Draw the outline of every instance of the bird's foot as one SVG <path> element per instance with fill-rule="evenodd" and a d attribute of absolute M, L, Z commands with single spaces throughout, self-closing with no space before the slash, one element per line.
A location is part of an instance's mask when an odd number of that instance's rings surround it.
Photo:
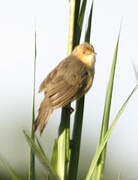
<path fill-rule="evenodd" d="M 70 139 L 69 144 L 70 149 L 72 149 L 73 144 L 73 140 L 71 140 Z"/>
<path fill-rule="evenodd" d="M 66 107 L 70 114 L 73 114 L 71 113 L 75 110 L 69 105 L 66 106 Z"/>

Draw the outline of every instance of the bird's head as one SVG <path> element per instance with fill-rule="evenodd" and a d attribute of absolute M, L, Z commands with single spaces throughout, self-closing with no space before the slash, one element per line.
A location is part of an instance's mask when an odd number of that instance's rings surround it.
<path fill-rule="evenodd" d="M 75 56 L 82 62 L 86 65 L 91 68 L 93 68 L 95 63 L 95 59 L 96 53 L 95 54 L 93 46 L 86 42 L 83 42 L 85 43 L 79 45 L 75 47 L 72 53 L 74 56 Z"/>

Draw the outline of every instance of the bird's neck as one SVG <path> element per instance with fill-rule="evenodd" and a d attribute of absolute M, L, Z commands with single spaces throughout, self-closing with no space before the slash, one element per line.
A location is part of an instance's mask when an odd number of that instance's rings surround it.
<path fill-rule="evenodd" d="M 88 55 L 83 57 L 82 58 L 81 56 L 80 61 L 86 65 L 88 67 L 92 69 L 94 68 L 95 62 L 95 56 L 93 55 Z"/>

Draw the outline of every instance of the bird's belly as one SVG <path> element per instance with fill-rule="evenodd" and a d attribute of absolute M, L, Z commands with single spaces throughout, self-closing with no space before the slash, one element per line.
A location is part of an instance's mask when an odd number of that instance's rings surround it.
<path fill-rule="evenodd" d="M 84 93 L 85 93 L 89 90 L 92 85 L 93 79 L 92 77 L 88 77 L 90 78 L 88 79 L 86 87 L 84 89 Z"/>
<path fill-rule="evenodd" d="M 86 83 L 86 85 L 79 93 L 78 95 L 77 93 L 77 96 L 73 98 L 73 101 L 80 98 L 82 96 L 86 94 L 84 93 L 88 93 L 87 92 L 90 88 L 92 86 L 93 78 L 91 77 L 89 77 Z"/>

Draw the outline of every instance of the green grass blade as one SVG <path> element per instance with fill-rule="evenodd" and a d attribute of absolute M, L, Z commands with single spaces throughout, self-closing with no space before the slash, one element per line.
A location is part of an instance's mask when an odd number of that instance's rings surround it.
<path fill-rule="evenodd" d="M 65 158 L 65 142 L 66 142 L 64 138 L 66 137 L 64 133 L 65 133 L 65 131 L 62 135 L 61 133 L 61 137 L 60 135 L 56 141 L 55 139 L 55 142 L 52 155 L 51 163 L 53 167 L 56 171 L 58 175 L 62 180 L 67 178 L 67 171 L 66 167 L 67 168 L 65 163 L 66 159 Z M 63 162 L 64 162 L 65 162 L 64 164 Z"/>
<path fill-rule="evenodd" d="M 84 21 L 84 17 L 86 9 L 87 0 L 83 0 L 82 3 L 79 14 L 78 13 L 77 23 L 76 21 L 76 26 L 75 30 L 77 30 L 75 32 L 74 45 L 75 46 L 79 44 L 82 30 L 83 23 Z"/>
<path fill-rule="evenodd" d="M 57 169 L 59 170 L 58 174 L 62 175 L 61 179 L 64 179 L 64 176 L 66 179 L 68 172 L 67 173 L 69 161 L 70 155 L 69 156 L 70 148 L 69 150 L 70 133 L 70 114 L 67 110 L 67 107 L 63 107 L 65 108 L 62 108 L 61 121 L 59 129 L 59 136 L 58 143 L 60 148 L 58 150 L 58 160 L 60 168 Z M 73 48 L 74 36 L 74 26 L 75 16 L 76 0 L 70 0 L 70 13 L 69 26 L 69 30 L 68 47 L 68 55 L 71 54 Z"/>
<path fill-rule="evenodd" d="M 56 170 L 57 173 L 58 161 L 58 141 L 57 143 L 58 139 L 56 139 L 54 143 L 52 155 L 51 159 L 51 163 L 52 167 Z M 52 180 L 49 176 L 48 179 L 48 180 Z"/>
<path fill-rule="evenodd" d="M 58 161 L 57 162 L 57 170 L 59 175 L 61 179 L 64 179 L 65 176 L 67 176 L 67 168 L 69 161 L 69 137 L 70 121 L 69 123 L 70 119 L 70 115 L 69 112 L 65 106 L 62 110 L 61 119 L 61 121 L 59 129 L 59 136 L 57 142 L 58 140 L 57 150 L 55 150 L 55 152 L 57 156 Z M 55 156 L 54 154 L 53 156 Z"/>
<path fill-rule="evenodd" d="M 79 44 L 80 39 L 78 35 L 80 34 L 78 33 L 79 27 L 78 20 L 80 9 L 81 0 L 76 0 L 75 14 L 74 25 L 74 35 L 73 48 L 77 45 Z"/>
<path fill-rule="evenodd" d="M 103 140 L 106 133 L 108 129 L 109 120 L 111 104 L 113 88 L 115 72 L 116 67 L 117 57 L 119 42 L 120 33 L 119 32 L 118 39 L 116 45 L 115 51 L 113 59 L 113 61 L 111 69 L 110 78 L 108 83 L 108 87 L 107 90 L 105 103 L 104 112 L 103 118 L 101 131 L 100 135 L 99 144 L 100 146 L 100 144 Z M 94 180 L 100 180 L 103 175 L 104 168 L 106 155 L 106 146 L 105 146 L 97 164 L 97 166 L 95 170 L 94 176 Z"/>
<path fill-rule="evenodd" d="M 97 149 L 95 155 L 91 164 L 85 180 L 91 180 L 91 178 L 97 163 L 100 156 L 109 138 L 111 134 L 113 129 L 115 126 L 121 115 L 124 111 L 128 103 L 132 97 L 132 96 L 136 91 L 138 88 L 137 84 L 130 94 L 126 100 L 117 114 L 109 129 L 107 131 L 105 135 L 105 136 L 100 144 Z"/>
<path fill-rule="evenodd" d="M 44 150 L 39 141 L 37 137 L 35 136 L 36 141 L 39 149 L 44 156 L 46 156 Z"/>
<path fill-rule="evenodd" d="M 85 40 L 86 42 L 90 42 L 91 32 L 92 22 L 93 8 L 94 0 L 92 2 L 92 3 L 89 15 L 88 21 L 88 25 L 85 35 Z"/>
<path fill-rule="evenodd" d="M 2 156 L 0 156 L 0 163 L 7 169 L 9 174 L 10 174 L 12 180 L 19 180 L 19 179 L 16 174 L 7 161 L 2 158 Z"/>
<path fill-rule="evenodd" d="M 84 108 L 83 110 L 84 104 L 84 95 L 82 98 L 77 101 L 76 106 L 75 120 L 73 130 L 73 136 L 72 140 L 71 155 L 70 159 L 69 174 L 69 179 L 75 180 L 77 177 L 78 169 L 79 159 L 80 151 L 81 135 L 82 131 L 83 117 L 83 112 Z"/>
<path fill-rule="evenodd" d="M 36 75 L 36 62 L 37 54 L 36 39 L 36 30 L 35 33 L 35 40 L 34 47 L 35 45 L 34 50 L 35 48 L 34 57 L 34 74 L 33 79 L 34 77 L 33 82 L 33 100 L 32 115 L 32 121 L 31 136 L 32 140 L 35 141 L 35 134 L 33 130 L 33 126 L 35 119 L 35 91 Z M 30 149 L 30 162 L 29 175 L 28 180 L 35 180 L 35 155 L 32 149 Z"/>
<path fill-rule="evenodd" d="M 36 146 L 36 145 L 30 137 L 24 132 L 24 134 L 28 143 L 32 149 L 33 151 L 36 155 L 41 163 L 45 169 L 47 172 L 48 170 L 50 177 L 51 175 L 52 180 L 60 180 L 60 179 L 56 172 L 53 168 L 51 164 L 46 156 L 46 155 L 43 154 L 41 150 L 40 150 L 38 146 Z"/>
<path fill-rule="evenodd" d="M 83 118 L 84 104 L 85 97 L 84 96 L 80 98 L 76 103 L 76 108 L 75 119 L 74 123 L 73 132 L 72 145 L 70 161 L 69 174 L 69 179 L 71 179 L 73 180 L 77 178 L 78 166 L 79 162 L 80 150 L 81 137 L 82 131 Z M 90 33 L 88 34 L 87 32 L 91 32 L 91 22 L 90 24 L 92 17 L 92 8 L 91 8 L 89 16 L 87 29 L 86 34 L 87 34 L 87 42 L 91 41 L 90 40 Z M 92 6 L 93 8 L 93 4 L 92 2 Z M 86 40 L 86 37 L 85 38 Z"/>
<path fill-rule="evenodd" d="M 68 42 L 68 55 L 70 55 L 72 51 L 73 47 L 74 35 L 74 30 L 75 16 L 76 1 L 77 0 L 70 0 L 70 8 L 69 23 L 69 27 Z"/>
<path fill-rule="evenodd" d="M 69 164 L 67 164 L 69 161 L 70 160 L 66 158 L 65 160 L 65 154 L 63 154 L 65 151 L 65 144 L 66 142 L 64 138 L 66 136 L 59 136 L 58 140 L 57 141 L 58 158 L 57 161 L 57 168 L 56 168 L 60 178 L 62 179 L 66 179 L 67 175 L 67 165 Z M 65 163 L 66 164 L 62 164 L 63 160 Z"/>
<path fill-rule="evenodd" d="M 133 68 L 137 82 L 138 84 L 138 71 L 134 63 L 132 63 Z"/>
<path fill-rule="evenodd" d="M 52 153 L 51 164 L 56 171 L 57 167 L 58 161 L 57 163 L 58 159 L 58 140 L 56 139 L 54 143 L 53 152 Z"/>

